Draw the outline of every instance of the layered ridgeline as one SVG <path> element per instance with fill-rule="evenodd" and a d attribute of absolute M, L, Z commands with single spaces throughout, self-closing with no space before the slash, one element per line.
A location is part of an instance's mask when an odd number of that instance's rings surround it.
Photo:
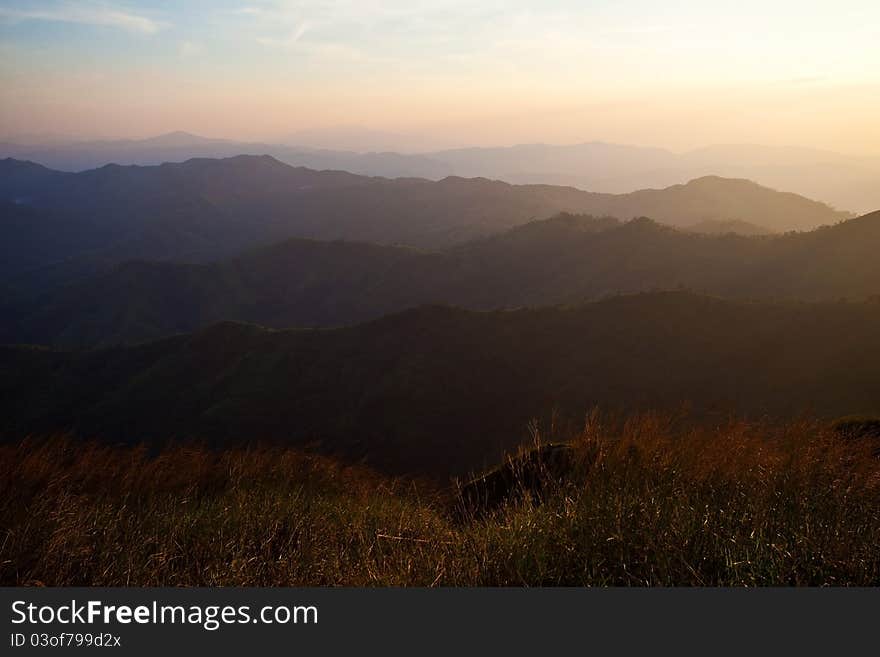
<path fill-rule="evenodd" d="M 0 156 L 34 161 L 46 166 L 67 171 L 86 170 L 110 163 L 150 165 L 182 161 L 196 157 L 220 158 L 243 154 L 268 154 L 288 164 L 316 169 L 344 170 L 363 175 L 395 177 L 414 176 L 438 180 L 451 175 L 497 179 L 516 184 L 535 183 L 572 186 L 602 192 L 621 193 L 636 189 L 665 187 L 681 181 L 711 175 L 749 179 L 773 188 L 793 191 L 852 210 L 871 211 L 880 207 L 877 179 L 880 174 L 880 160 L 806 148 L 734 144 L 712 146 L 678 154 L 663 149 L 598 142 L 565 145 L 525 144 L 507 147 L 471 148 L 416 153 L 387 152 L 400 147 L 394 135 L 343 134 L 295 134 L 289 144 L 251 143 L 206 138 L 179 132 L 141 140 L 53 143 L 34 145 L 0 143 Z M 405 150 L 425 147 L 411 144 Z"/>
<path fill-rule="evenodd" d="M 592 405 L 633 411 L 674 407 L 690 401 L 697 415 L 790 417 L 812 412 L 821 417 L 880 412 L 880 303 L 745 303 L 672 292 L 619 297 L 577 307 L 479 313 L 441 307 L 423 307 L 350 328 L 274 331 L 239 323 L 222 323 L 202 331 L 136 346 L 72 352 L 25 346 L 0 348 L 0 434 L 6 438 L 65 431 L 116 442 L 196 438 L 224 444 L 275 439 L 293 445 L 315 445 L 345 460 L 360 460 L 388 471 L 437 475 L 466 472 L 496 462 L 502 452 L 523 441 L 531 419 L 579 422 Z"/>
<path fill-rule="evenodd" d="M 616 293 L 685 288 L 727 297 L 807 300 L 864 299 L 880 294 L 880 263 L 875 252 L 880 240 L 880 212 L 814 231 L 766 237 L 706 236 L 666 227 L 644 218 L 627 222 L 569 215 L 529 223 L 502 234 L 437 252 L 362 243 L 290 240 L 223 261 L 199 265 L 132 261 L 94 278 L 41 295 L 27 296 L 0 304 L 0 341 L 84 346 L 141 341 L 195 330 L 221 320 L 240 320 L 278 328 L 347 325 L 423 304 L 448 304 L 478 310 L 583 302 Z"/>
<path fill-rule="evenodd" d="M 317 171 L 289 166 L 267 156 L 241 156 L 220 160 L 191 160 L 183 163 L 144 167 L 111 165 L 79 173 L 61 173 L 27 162 L 8 159 L 0 162 L 0 230 L 4 236 L 0 274 L 11 277 L 53 263 L 64 262 L 59 277 L 135 258 L 196 262 L 210 260 L 287 238 L 342 239 L 437 248 L 500 232 L 533 219 L 547 218 L 561 211 L 627 218 L 647 215 L 661 222 L 684 227 L 719 221 L 746 221 L 772 231 L 810 228 L 839 221 L 847 216 L 821 203 L 764 188 L 748 181 L 710 177 L 659 190 L 644 190 L 622 195 L 588 193 L 574 188 L 542 185 L 514 185 L 485 179 L 446 178 L 442 180 L 371 178 L 338 171 Z"/>

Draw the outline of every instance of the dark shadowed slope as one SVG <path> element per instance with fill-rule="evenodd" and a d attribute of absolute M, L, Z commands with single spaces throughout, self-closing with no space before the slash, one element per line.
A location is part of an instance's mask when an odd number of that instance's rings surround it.
<path fill-rule="evenodd" d="M 517 186 L 485 179 L 448 178 L 441 180 L 368 178 L 338 171 L 316 171 L 288 166 L 268 156 L 242 156 L 221 160 L 204 159 L 147 167 L 111 165 L 75 174 L 61 174 L 30 163 L 11 160 L 0 161 L 0 200 L 27 205 L 37 211 L 64 214 L 67 227 L 98 248 L 86 248 L 74 242 L 64 257 L 90 260 L 95 270 L 108 263 L 137 258 L 198 262 L 213 259 L 286 238 L 342 239 L 435 248 L 494 234 L 534 219 L 546 218 L 562 211 L 628 217 L 647 215 L 666 223 L 684 226 L 708 220 L 743 219 L 775 230 L 811 227 L 835 222 L 845 216 L 822 204 L 795 195 L 783 194 L 744 181 L 715 178 L 697 180 L 665 190 L 647 190 L 624 195 L 596 194 L 571 188 L 542 185 Z M 30 242 L 11 230 L 3 231 L 10 249 L 26 251 Z M 0 269 L 7 276 L 23 271 L 3 262 Z M 5 211 L 0 214 L 0 225 L 10 222 Z"/>
<path fill-rule="evenodd" d="M 523 438 L 528 420 L 547 417 L 555 409 L 560 417 L 578 419 L 592 404 L 633 409 L 669 407 L 689 399 L 699 414 L 736 412 L 785 416 L 811 411 L 823 416 L 880 411 L 880 303 L 756 304 L 724 301 L 677 292 L 621 297 L 574 308 L 478 313 L 439 307 L 426 307 L 346 329 L 269 331 L 250 325 L 224 323 L 197 333 L 132 347 L 75 353 L 24 347 L 0 348 L 0 429 L 5 436 L 67 429 L 115 441 L 201 437 L 221 442 L 272 439 L 302 445 L 318 441 L 324 450 L 351 459 L 361 459 L 394 472 L 425 472 L 440 475 L 480 468 Z"/>
<path fill-rule="evenodd" d="M 129 262 L 104 275 L 47 294 L 1 303 L 0 341 L 80 345 L 111 344 L 144 340 L 197 329 L 221 320 L 241 320 L 279 328 L 298 326 L 337 326 L 358 322 L 426 303 L 452 304 L 479 310 L 580 302 L 622 292 L 685 288 L 730 297 L 816 300 L 861 299 L 880 294 L 880 261 L 875 255 L 880 240 L 880 212 L 818 231 L 769 237 L 705 236 L 676 230 L 642 218 L 628 222 L 568 215 L 530 223 L 499 235 L 436 253 L 361 243 L 290 240 L 231 259 L 206 265 Z"/>
<path fill-rule="evenodd" d="M 27 203 L 47 189 L 63 184 L 72 174 L 52 170 L 34 162 L 5 158 L 0 161 L 0 198 L 13 203 Z"/>
<path fill-rule="evenodd" d="M 0 275 L 8 284 L 12 275 L 41 268 L 47 263 L 62 261 L 72 253 L 86 253 L 105 242 L 87 216 L 74 220 L 62 210 L 40 210 L 23 203 L 11 201 L 0 201 L 0 253 Z"/>
<path fill-rule="evenodd" d="M 27 342 L 84 345 L 139 341 L 193 330 L 221 320 L 245 320 L 274 327 L 339 325 L 365 320 L 433 300 L 429 282 L 444 283 L 448 258 L 404 248 L 349 242 L 317 242 L 306 240 L 291 240 L 227 261 L 202 265 L 144 262 L 124 263 L 106 274 L 36 297 L 19 298 L 6 304 L 0 324 L 0 342 Z"/>

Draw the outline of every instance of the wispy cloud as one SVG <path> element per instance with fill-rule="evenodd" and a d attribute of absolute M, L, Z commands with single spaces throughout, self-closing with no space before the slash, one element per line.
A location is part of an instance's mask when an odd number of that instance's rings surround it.
<path fill-rule="evenodd" d="M 263 45 L 269 46 L 290 47 L 295 46 L 303 36 L 309 30 L 311 26 L 306 20 L 297 25 L 285 36 L 280 38 L 270 37 L 258 37 L 257 42 Z"/>
<path fill-rule="evenodd" d="M 116 28 L 143 34 L 153 34 L 162 28 L 163 24 L 143 15 L 136 14 L 122 8 L 107 3 L 76 2 L 63 2 L 61 3 L 45 4 L 38 7 L 16 8 L 0 8 L 0 19 L 11 22 L 34 21 L 60 22 Z"/>

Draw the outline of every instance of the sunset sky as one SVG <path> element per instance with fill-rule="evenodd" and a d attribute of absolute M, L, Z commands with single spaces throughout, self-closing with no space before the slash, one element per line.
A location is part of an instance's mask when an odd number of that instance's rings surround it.
<path fill-rule="evenodd" d="M 716 143 L 737 142 L 810 146 L 858 154 L 880 154 L 880 1 L 860 0 L 615 1 L 429 0 L 176 1 L 0 0 L 0 138 L 47 133 L 88 137 L 142 137 L 180 129 L 216 137 L 275 140 L 302 130 L 348 125 L 419 136 L 425 148 L 534 142 L 568 143 L 597 140 L 685 149 Z"/>

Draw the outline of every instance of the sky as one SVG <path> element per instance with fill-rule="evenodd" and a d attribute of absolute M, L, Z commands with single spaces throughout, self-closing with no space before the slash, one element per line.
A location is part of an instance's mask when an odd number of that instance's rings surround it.
<path fill-rule="evenodd" d="M 507 1 L 485 0 L 167 0 L 0 0 L 0 136 L 53 134 L 78 137 L 143 137 L 179 130 L 215 137 L 274 141 L 303 132 L 353 125 L 401 136 L 414 148 L 524 143 L 575 143 L 597 140 L 683 150 L 718 143 L 797 145 L 868 155 L 880 155 L 880 3 L 875 0 L 687 0 Z"/>

